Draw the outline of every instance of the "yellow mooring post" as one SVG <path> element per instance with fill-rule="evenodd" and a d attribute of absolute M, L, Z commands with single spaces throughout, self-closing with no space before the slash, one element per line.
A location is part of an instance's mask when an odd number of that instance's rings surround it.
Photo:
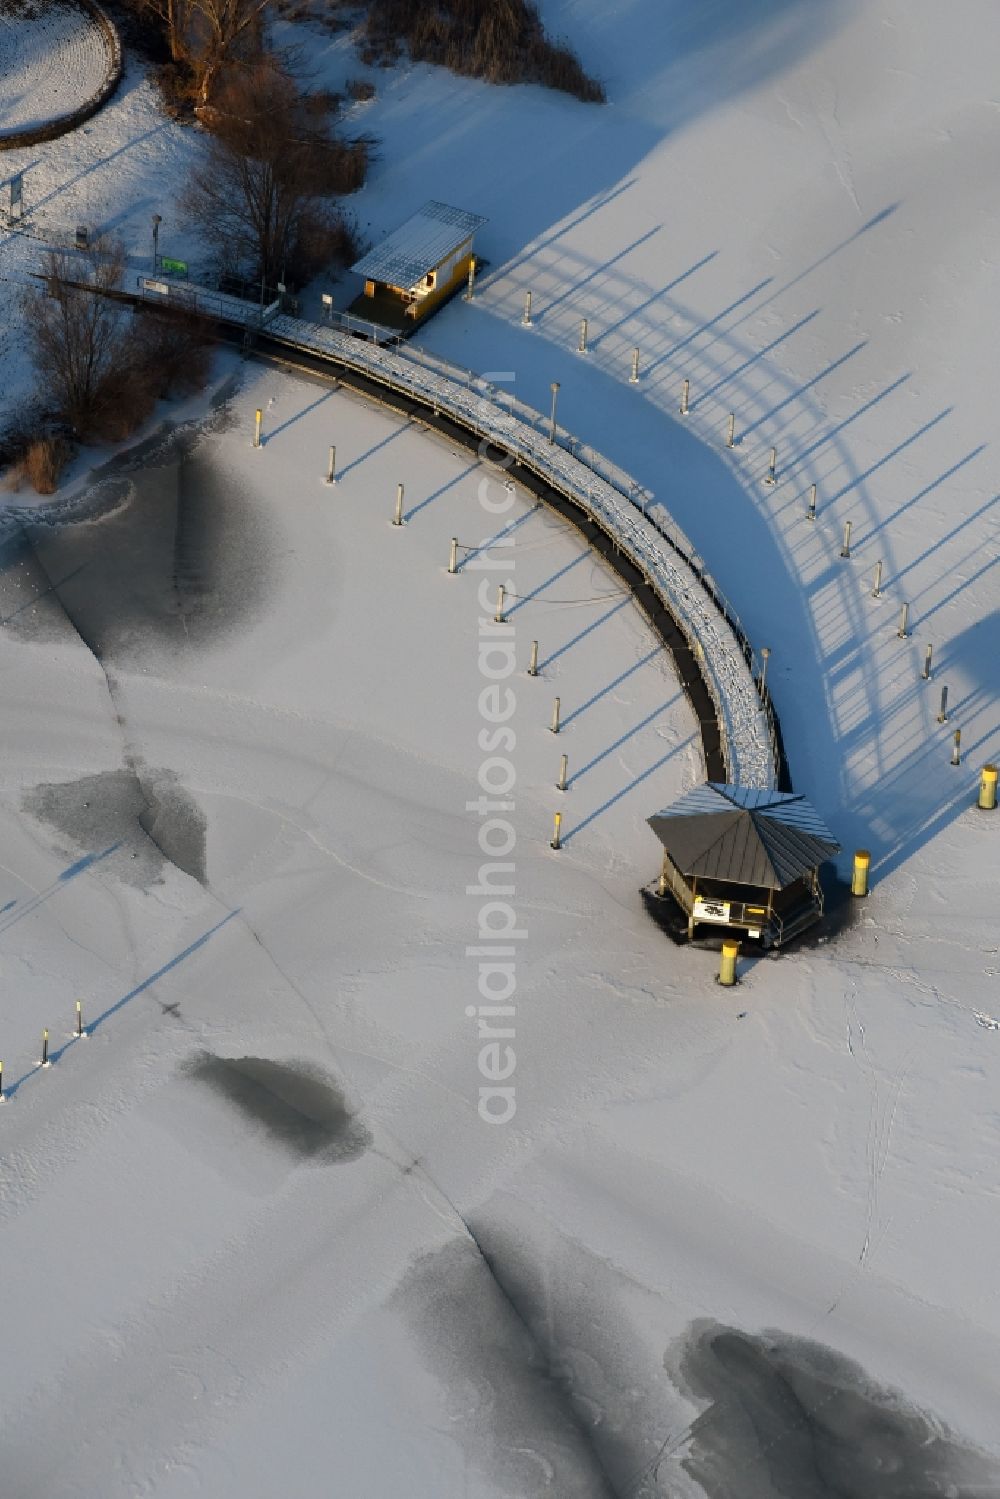
<path fill-rule="evenodd" d="M 554 813 L 553 824 L 553 835 L 550 846 L 557 851 L 561 846 L 561 831 L 562 813 L 558 811 Z"/>
<path fill-rule="evenodd" d="M 868 893 L 868 883 L 870 860 L 870 853 L 866 850 L 858 850 L 854 856 L 853 871 L 851 887 L 852 896 L 859 897 L 865 897 Z"/>
<path fill-rule="evenodd" d="M 996 808 L 997 802 L 997 784 L 998 774 L 997 765 L 988 764 L 982 767 L 978 800 L 978 808 L 985 810 L 992 810 Z"/>
<path fill-rule="evenodd" d="M 254 448 L 261 448 L 261 436 L 263 412 L 261 408 L 256 408 L 255 413 L 255 427 L 253 443 Z"/>
<path fill-rule="evenodd" d="M 728 987 L 736 984 L 736 966 L 740 948 L 739 942 L 735 940 L 724 940 L 722 944 L 720 966 L 718 978 L 720 985 Z"/>

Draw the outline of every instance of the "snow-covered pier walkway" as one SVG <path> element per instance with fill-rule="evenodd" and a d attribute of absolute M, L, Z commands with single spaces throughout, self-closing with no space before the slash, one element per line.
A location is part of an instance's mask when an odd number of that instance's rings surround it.
<path fill-rule="evenodd" d="M 694 670 L 678 669 L 701 724 L 708 774 L 740 785 L 771 788 L 781 780 L 782 760 L 777 726 L 768 696 L 758 690 L 759 668 L 738 619 L 714 583 L 705 564 L 661 504 L 601 454 L 495 384 L 401 341 L 391 347 L 337 326 L 314 323 L 242 302 L 185 288 L 180 294 L 219 321 L 243 328 L 258 351 L 276 358 L 294 351 L 315 371 L 333 366 L 342 376 L 361 378 L 368 393 L 397 406 L 401 396 L 418 419 L 421 409 L 474 437 L 482 458 L 509 466 L 513 477 L 534 476 L 592 524 L 585 526 L 599 548 L 598 533 L 610 541 L 614 556 L 608 554 L 652 619 L 664 609 L 675 630 L 659 630 L 676 655 L 689 654 Z M 174 284 L 140 282 L 145 300 L 179 300 Z M 697 689 L 694 672 L 707 691 L 708 703 Z"/>

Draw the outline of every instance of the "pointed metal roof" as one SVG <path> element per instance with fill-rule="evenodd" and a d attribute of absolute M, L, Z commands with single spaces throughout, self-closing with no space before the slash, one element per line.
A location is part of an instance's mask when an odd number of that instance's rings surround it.
<path fill-rule="evenodd" d="M 675 802 L 647 820 L 684 877 L 700 877 L 781 890 L 838 852 L 841 848 L 812 806 L 800 794 L 708 783 L 685 794 Z"/>
<path fill-rule="evenodd" d="M 487 220 L 480 216 L 432 199 L 354 264 L 351 269 L 368 279 L 405 288 L 415 287 L 423 278 L 463 244 Z"/>

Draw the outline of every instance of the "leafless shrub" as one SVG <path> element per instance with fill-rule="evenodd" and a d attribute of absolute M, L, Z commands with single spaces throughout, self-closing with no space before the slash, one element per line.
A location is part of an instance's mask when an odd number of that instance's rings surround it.
<path fill-rule="evenodd" d="M 204 387 L 210 374 L 213 338 L 203 318 L 183 308 L 165 306 L 161 308 L 144 310 L 137 320 L 133 332 L 133 363 L 152 372 L 157 398 L 188 395 Z"/>
<path fill-rule="evenodd" d="M 349 28 L 352 24 L 347 18 L 329 10 L 325 10 L 318 15 L 313 17 L 324 30 L 331 34 L 337 34 Z"/>
<path fill-rule="evenodd" d="M 316 114 L 328 122 L 332 122 L 336 120 L 342 108 L 344 98 L 343 94 L 332 89 L 312 88 L 305 95 Z M 291 59 L 291 67 L 294 72 L 295 53 L 286 50 L 285 56 Z"/>
<path fill-rule="evenodd" d="M 402 41 L 414 59 L 442 65 L 456 72 L 500 84 L 535 82 L 569 93 L 586 102 L 603 102 L 605 95 L 600 82 L 589 77 L 569 48 L 546 37 L 534 0 L 409 0 L 371 0 L 361 58 L 368 65 L 392 57 Z"/>
<path fill-rule="evenodd" d="M 350 78 L 345 85 L 347 96 L 358 103 L 374 99 L 376 92 L 375 86 L 370 80 L 359 78 Z"/>
<path fill-rule="evenodd" d="M 131 321 L 119 364 L 97 388 L 89 430 L 95 438 L 112 443 L 124 441 L 151 417 L 158 399 L 192 393 L 205 385 L 210 369 L 210 338 L 203 319 L 184 308 L 142 309 Z"/>
<path fill-rule="evenodd" d="M 215 250 L 225 271 L 252 271 L 268 285 L 290 278 L 300 226 L 304 239 L 314 239 L 328 198 L 356 191 L 364 182 L 371 147 L 367 139 L 344 141 L 333 134 L 329 101 L 320 95 L 306 95 L 278 64 L 271 60 L 229 74 L 219 88 L 212 124 L 213 138 L 203 162 L 196 168 L 181 202 L 182 214 Z M 327 222 L 334 223 L 334 215 L 326 208 Z"/>
<path fill-rule="evenodd" d="M 327 208 L 307 208 L 300 217 L 288 259 L 288 284 L 303 285 L 324 268 L 333 265 L 350 265 L 359 258 L 362 252 L 362 240 L 354 218 L 340 213 L 331 213 Z"/>
<path fill-rule="evenodd" d="M 120 245 L 101 243 L 80 257 L 57 251 L 46 256 L 43 288 L 27 293 L 24 306 L 30 353 L 39 378 L 38 424 L 64 423 L 69 432 L 82 439 L 115 442 L 124 440 L 150 417 L 158 398 L 198 388 L 208 374 L 207 338 L 200 320 L 182 310 L 135 315 L 116 297 L 125 256 Z M 53 492 L 68 446 L 63 435 L 40 434 L 37 426 L 19 440 L 18 456 L 23 471 L 33 484 L 52 484 L 39 492 Z"/>
<path fill-rule="evenodd" d="M 125 261 L 124 249 L 119 242 L 101 241 L 80 255 L 61 250 L 49 252 L 43 260 L 43 286 L 26 292 L 24 306 L 29 352 L 44 392 L 43 401 L 75 429 L 85 425 L 92 414 L 98 390 L 121 362 L 127 341 L 127 310 L 111 295 L 119 289 Z"/>
<path fill-rule="evenodd" d="M 28 445 L 22 461 L 24 475 L 38 494 L 48 495 L 55 492 L 61 473 L 72 455 L 71 445 L 61 435 L 49 435 L 37 438 Z"/>
<path fill-rule="evenodd" d="M 156 25 L 169 58 L 169 66 L 158 70 L 157 80 L 169 109 L 177 111 L 192 99 L 199 110 L 214 104 L 216 88 L 230 67 L 252 61 L 262 53 L 264 42 L 265 14 L 273 0 L 125 0 L 140 16 Z"/>
<path fill-rule="evenodd" d="M 533 52 L 537 81 L 550 88 L 570 94 L 583 102 L 602 103 L 606 101 L 605 89 L 600 82 L 586 74 L 578 58 L 566 44 L 553 43 L 543 38 L 536 42 Z"/>
<path fill-rule="evenodd" d="M 97 394 L 88 427 L 88 436 L 104 443 L 117 443 L 125 441 L 152 416 L 157 400 L 156 384 L 154 372 L 130 358 L 128 363 L 110 373 L 101 386 Z"/>
<path fill-rule="evenodd" d="M 193 78 L 189 70 L 176 62 L 166 62 L 155 68 L 153 75 L 166 111 L 171 118 L 181 120 L 192 114 L 198 95 L 197 80 Z"/>

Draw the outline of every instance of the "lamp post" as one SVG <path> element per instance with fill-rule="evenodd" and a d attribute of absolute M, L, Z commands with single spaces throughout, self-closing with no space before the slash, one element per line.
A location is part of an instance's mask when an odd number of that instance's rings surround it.
<path fill-rule="evenodd" d="M 762 648 L 761 653 L 763 663 L 760 675 L 759 686 L 760 695 L 763 701 L 765 692 L 768 663 L 771 652 L 770 648 L 766 646 Z"/>
<path fill-rule="evenodd" d="M 550 443 L 555 443 L 556 437 L 556 418 L 557 400 L 560 384 L 558 381 L 553 381 L 550 387 L 552 395 L 549 439 Z"/>
<path fill-rule="evenodd" d="M 153 270 L 155 275 L 158 264 L 158 239 L 159 227 L 162 220 L 160 214 L 152 214 L 152 221 L 153 249 Z"/>

